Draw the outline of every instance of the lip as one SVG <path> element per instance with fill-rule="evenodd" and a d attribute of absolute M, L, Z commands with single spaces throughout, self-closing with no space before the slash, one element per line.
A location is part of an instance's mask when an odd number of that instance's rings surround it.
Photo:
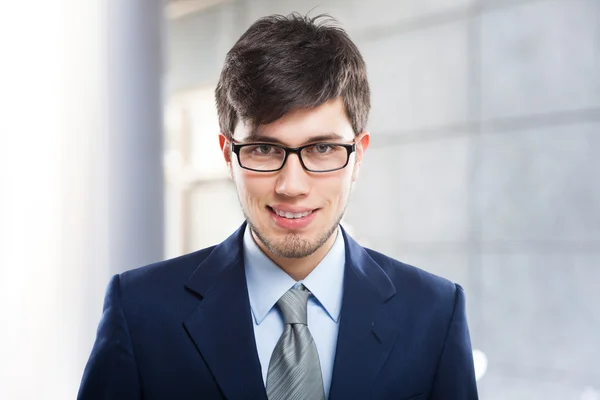
<path fill-rule="evenodd" d="M 275 206 L 273 207 L 267 206 L 267 210 L 275 224 L 279 227 L 288 230 L 295 230 L 302 229 L 308 226 L 314 219 L 316 214 L 318 213 L 319 209 L 311 209 L 291 207 L 279 207 Z M 312 211 L 309 215 L 301 218 L 296 218 L 290 219 L 282 217 L 278 215 L 274 212 L 273 208 L 283 211 L 297 213 Z"/>

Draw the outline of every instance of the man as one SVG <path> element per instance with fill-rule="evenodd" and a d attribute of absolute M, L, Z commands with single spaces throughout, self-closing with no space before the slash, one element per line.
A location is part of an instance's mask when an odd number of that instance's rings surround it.
<path fill-rule="evenodd" d="M 371 102 L 365 64 L 359 52 L 343 30 L 324 17 L 310 18 L 294 15 L 266 17 L 254 23 L 229 52 L 215 93 L 221 132 L 219 142 L 247 221 L 230 237 L 217 246 L 114 276 L 109 285 L 96 342 L 84 373 L 79 399 L 402 399 L 465 400 L 478 399 L 462 287 L 358 245 L 339 224 L 371 138 L 365 127 Z"/>

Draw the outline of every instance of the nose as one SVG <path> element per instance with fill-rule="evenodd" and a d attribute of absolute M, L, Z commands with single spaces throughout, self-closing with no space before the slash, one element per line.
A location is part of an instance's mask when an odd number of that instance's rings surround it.
<path fill-rule="evenodd" d="M 287 159 L 283 168 L 280 170 L 275 189 L 277 193 L 289 197 L 293 197 L 304 196 L 308 194 L 310 190 L 309 177 L 307 173 L 302 166 L 299 158 L 297 154 L 290 154 Z"/>

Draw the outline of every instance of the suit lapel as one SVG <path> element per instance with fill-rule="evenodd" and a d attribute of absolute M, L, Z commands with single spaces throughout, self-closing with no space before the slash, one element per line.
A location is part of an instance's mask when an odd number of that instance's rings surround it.
<path fill-rule="evenodd" d="M 217 246 L 207 258 L 196 270 L 185 286 L 202 297 L 198 307 L 184 322 L 184 326 L 205 361 L 226 398 L 231 399 L 267 399 L 262 377 L 260 363 L 257 353 L 244 270 L 242 251 L 242 240 L 245 224 L 240 229 L 224 242 Z"/>
<path fill-rule="evenodd" d="M 346 262 L 344 282 L 344 291 L 337 345 L 329 399 L 368 398 L 377 375 L 387 358 L 400 331 L 397 313 L 393 318 L 386 313 L 386 302 L 395 295 L 395 287 L 380 266 L 368 255 L 366 251 L 344 232 L 346 247 Z"/>

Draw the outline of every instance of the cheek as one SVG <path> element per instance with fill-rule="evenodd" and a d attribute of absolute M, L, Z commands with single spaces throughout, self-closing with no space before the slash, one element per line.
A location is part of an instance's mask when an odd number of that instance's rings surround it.
<path fill-rule="evenodd" d="M 237 193 L 240 200 L 243 206 L 246 206 L 250 197 L 249 189 L 252 187 L 248 185 L 248 181 L 242 172 L 234 168 L 232 171 L 232 178 L 235 184 Z"/>
<path fill-rule="evenodd" d="M 259 205 L 264 200 L 268 198 L 270 180 L 255 176 L 250 173 L 248 174 L 244 171 L 234 171 L 234 179 L 239 196 L 246 207 L 253 207 Z"/>
<path fill-rule="evenodd" d="M 356 181 L 358 178 L 360 167 L 360 163 L 358 163 L 354 162 L 353 165 L 352 169 L 351 178 L 352 182 Z"/>
<path fill-rule="evenodd" d="M 343 206 L 347 200 L 351 185 L 352 185 L 352 170 L 348 169 L 350 170 L 345 170 L 337 176 L 331 178 L 323 182 L 322 189 L 331 202 L 338 205 Z"/>
<path fill-rule="evenodd" d="M 348 192 L 351 186 L 354 179 L 355 173 L 355 168 L 349 168 L 344 170 L 344 174 L 341 178 L 341 182 L 340 186 L 344 196 L 347 196 L 347 192 Z"/>

